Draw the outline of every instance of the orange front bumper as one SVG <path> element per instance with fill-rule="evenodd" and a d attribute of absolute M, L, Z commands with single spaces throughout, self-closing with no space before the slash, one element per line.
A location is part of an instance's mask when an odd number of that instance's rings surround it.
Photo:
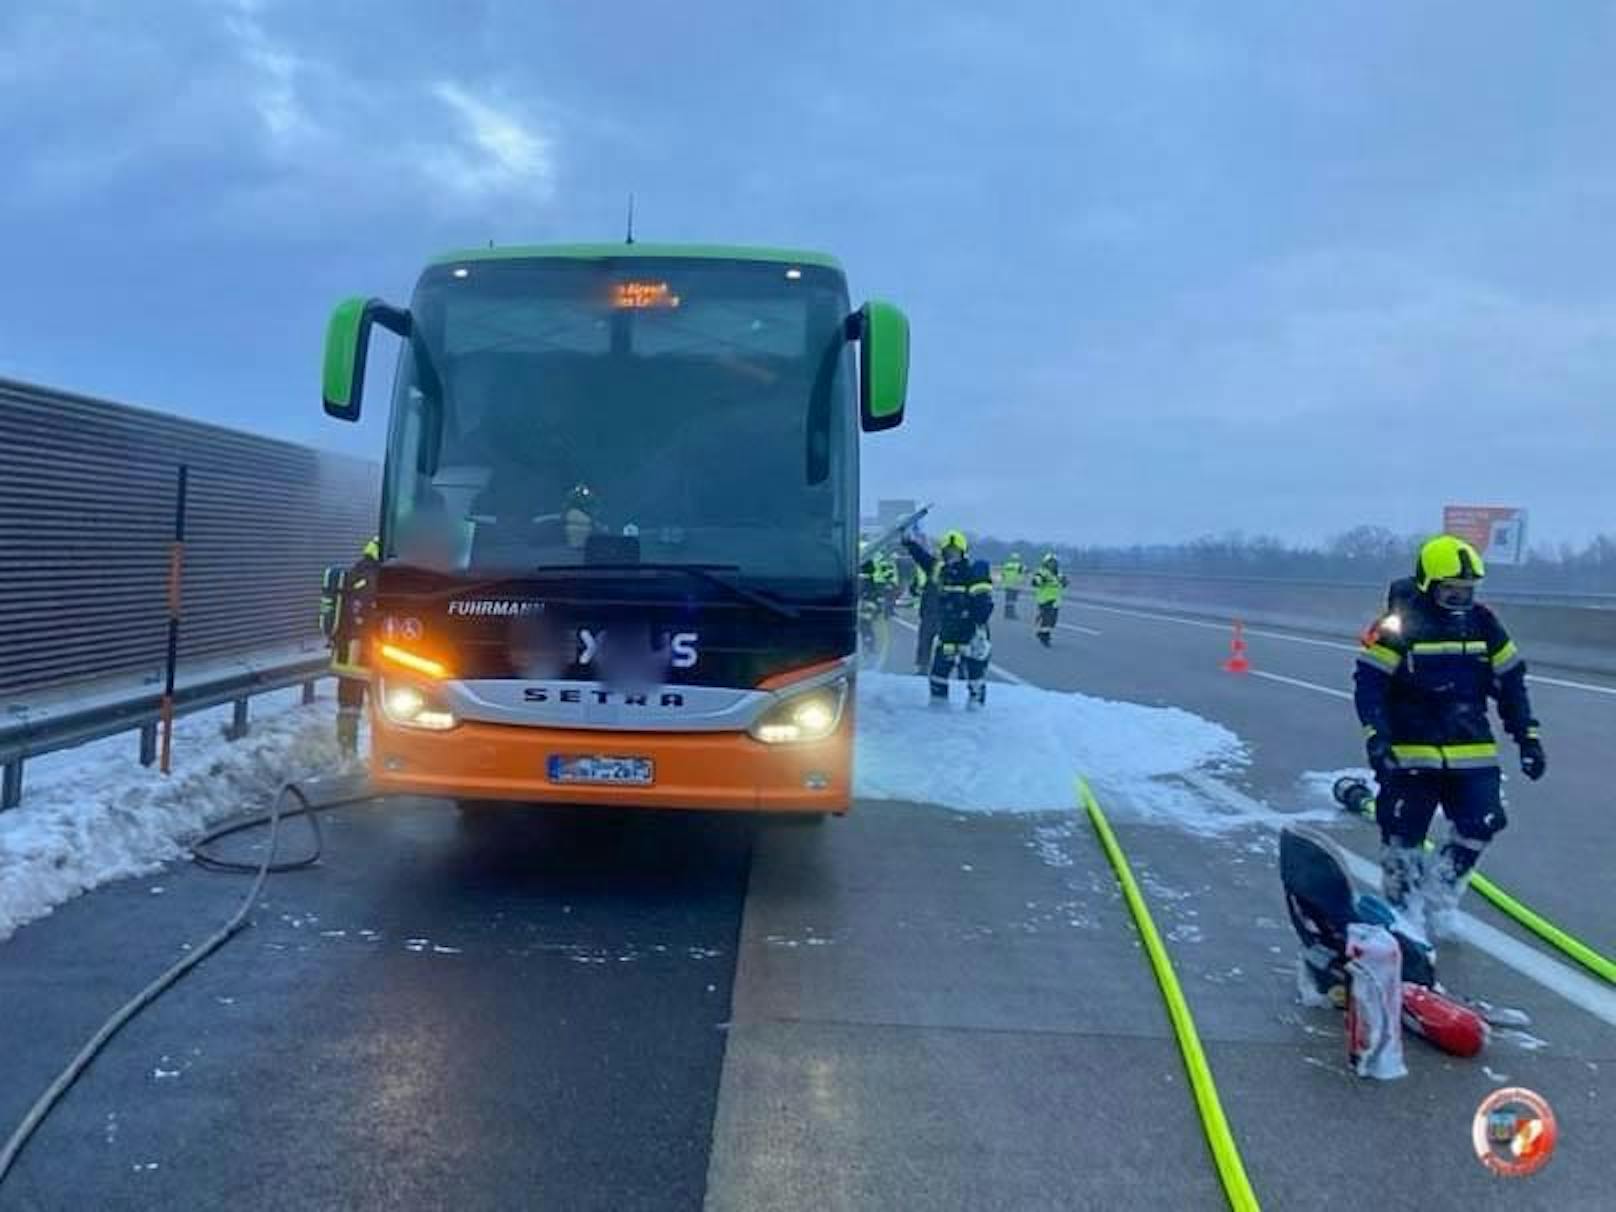
<path fill-rule="evenodd" d="M 768 746 L 743 732 L 620 732 L 466 723 L 444 734 L 399 728 L 372 711 L 372 778 L 379 793 L 460 799 L 709 810 L 843 813 L 850 807 L 853 722 L 848 710 L 835 734 L 821 744 Z M 654 784 L 644 786 L 557 784 L 547 779 L 548 759 L 552 754 L 638 756 L 654 762 Z"/>

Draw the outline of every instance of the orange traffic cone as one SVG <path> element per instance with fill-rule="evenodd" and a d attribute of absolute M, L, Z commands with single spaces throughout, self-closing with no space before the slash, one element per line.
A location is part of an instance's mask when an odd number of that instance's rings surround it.
<path fill-rule="evenodd" d="M 1233 633 L 1231 641 L 1231 655 L 1222 666 L 1224 670 L 1231 673 L 1242 674 L 1249 671 L 1250 664 L 1246 656 L 1246 644 L 1243 637 L 1243 623 L 1237 619 L 1233 625 Z"/>

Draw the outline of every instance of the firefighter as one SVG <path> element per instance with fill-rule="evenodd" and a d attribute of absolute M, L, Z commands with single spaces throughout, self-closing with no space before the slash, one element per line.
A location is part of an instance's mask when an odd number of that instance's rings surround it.
<path fill-rule="evenodd" d="M 986 706 L 986 677 L 991 649 L 988 623 L 993 611 L 993 586 L 988 563 L 969 558 L 967 540 L 962 532 L 952 529 L 943 535 L 935 555 L 909 535 L 903 541 L 912 558 L 938 589 L 937 635 L 929 672 L 931 704 L 946 708 L 949 697 L 949 683 L 957 665 L 962 664 L 968 684 L 967 709 L 976 710 Z"/>
<path fill-rule="evenodd" d="M 1018 619 L 1017 605 L 1022 586 L 1026 576 L 1026 569 L 1019 552 L 1013 552 L 1001 567 L 1001 582 L 1004 592 L 1005 609 L 1004 616 L 1006 620 Z"/>
<path fill-rule="evenodd" d="M 937 634 L 940 609 L 940 593 L 935 578 L 928 576 L 927 571 L 920 563 L 915 562 L 912 591 L 917 601 L 917 642 L 915 656 L 915 673 L 925 675 L 929 672 L 933 656 L 933 650 Z"/>
<path fill-rule="evenodd" d="M 875 628 L 875 619 L 882 614 L 882 590 L 878 580 L 878 557 L 870 554 L 868 541 L 862 539 L 859 544 L 860 558 L 858 573 L 858 617 L 861 649 L 873 655 L 880 645 Z"/>
<path fill-rule="evenodd" d="M 327 569 L 322 604 L 322 627 L 332 644 L 331 668 L 338 678 L 337 741 L 344 758 L 357 758 L 359 724 L 370 674 L 366 664 L 363 645 L 366 620 L 374 594 L 376 572 L 380 562 L 379 538 L 373 537 L 364 545 L 360 558 L 348 568 Z"/>
<path fill-rule="evenodd" d="M 574 486 L 563 499 L 560 515 L 561 531 L 566 547 L 579 552 L 584 549 L 590 536 L 603 531 L 599 521 L 598 501 L 595 494 L 588 485 L 580 483 Z"/>
<path fill-rule="evenodd" d="M 888 553 L 883 552 L 874 559 L 873 578 L 882 612 L 889 619 L 895 616 L 897 599 L 900 591 L 898 566 L 895 559 Z"/>
<path fill-rule="evenodd" d="M 873 599 L 876 595 L 876 558 L 869 554 L 869 541 L 859 540 L 859 558 L 858 575 L 860 600 Z"/>
<path fill-rule="evenodd" d="M 1496 699 L 1504 728 L 1518 746 L 1520 770 L 1534 782 L 1546 772 L 1546 757 L 1529 700 L 1524 659 L 1496 616 L 1474 598 L 1485 571 L 1480 552 L 1462 539 L 1442 534 L 1421 547 L 1413 597 L 1404 599 L 1365 636 L 1355 669 L 1355 705 L 1364 735 L 1367 757 L 1380 787 L 1375 809 L 1382 840 L 1382 890 L 1387 900 L 1401 909 L 1423 908 L 1427 930 L 1438 939 L 1453 937 L 1458 901 L 1481 853 L 1506 824 L 1497 747 L 1488 718 L 1488 698 Z M 1438 806 L 1449 820 L 1448 836 L 1427 870 L 1422 847 Z"/>
<path fill-rule="evenodd" d="M 1050 552 L 1044 554 L 1032 578 L 1032 585 L 1037 613 L 1036 622 L 1036 636 L 1046 648 L 1052 645 L 1052 635 L 1057 623 L 1060 603 L 1064 589 L 1069 585 L 1069 578 L 1060 571 L 1058 560 L 1054 553 Z"/>

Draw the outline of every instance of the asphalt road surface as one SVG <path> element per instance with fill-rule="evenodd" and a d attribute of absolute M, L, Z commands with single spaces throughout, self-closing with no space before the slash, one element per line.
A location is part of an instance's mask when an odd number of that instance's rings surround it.
<path fill-rule="evenodd" d="M 922 804 L 874 802 L 816 828 L 713 815 L 530 813 L 500 829 L 472 825 L 442 802 L 403 800 L 331 811 L 321 865 L 272 879 L 251 927 L 123 1031 L 43 1128 L 0 1193 L 0 1210 L 209 1208 L 918 1209 L 1221 1208 L 1225 1205 L 1159 993 L 1103 854 L 1071 803 L 1016 817 L 967 815 Z M 1532 1013 L 1529 1033 L 1495 1039 L 1481 1059 L 1459 1062 L 1408 1042 L 1409 1078 L 1381 1085 L 1345 1074 L 1339 1014 L 1295 1006 L 1292 954 L 1267 826 L 1209 839 L 1132 819 L 1128 803 L 1105 803 L 1171 951 L 1252 1182 L 1264 1208 L 1609 1208 L 1605 1161 L 1616 1138 L 1616 1027 L 1544 985 L 1541 972 L 1462 947 L 1442 957 L 1449 985 Z M 1184 707 L 1230 726 L 1252 747 L 1251 766 L 1217 776 L 1234 793 L 1288 812 L 1322 802 L 1301 775 L 1360 764 L 1346 688 L 1352 656 L 1313 637 L 1248 635 L 1258 677 L 1223 674 L 1226 632 L 1137 614 L 1070 607 L 1053 651 L 1038 648 L 1023 625 L 997 623 L 995 660 L 1005 675 L 1048 689 Z M 246 882 L 182 865 L 83 896 L 0 945 L 0 1131 L 8 1128 L 106 1015 L 233 911 Z M 1552 766 L 1543 784 L 1509 783 L 1513 823 L 1483 865 L 1506 888 L 1606 952 L 1616 938 L 1612 851 L 1599 766 L 1616 722 L 1616 695 L 1544 684 L 1535 688 Z M 1471 1112 L 1500 1083 L 1530 1086 L 1556 1106 L 1562 1143 L 1545 1171 L 1515 1183 L 1490 1177 L 1470 1152 Z M 1373 828 L 1343 819 L 1331 829 L 1361 855 L 1374 855 Z M 1468 910 L 1522 938 L 1485 904 Z"/>

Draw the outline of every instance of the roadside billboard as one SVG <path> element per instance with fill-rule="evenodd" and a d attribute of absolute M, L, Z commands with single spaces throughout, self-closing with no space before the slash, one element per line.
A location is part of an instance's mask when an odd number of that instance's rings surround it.
<path fill-rule="evenodd" d="M 1517 565 L 1525 559 L 1526 510 L 1514 507 L 1448 505 L 1443 510 L 1443 531 L 1466 540 L 1477 548 L 1488 562 L 1503 565 Z"/>

